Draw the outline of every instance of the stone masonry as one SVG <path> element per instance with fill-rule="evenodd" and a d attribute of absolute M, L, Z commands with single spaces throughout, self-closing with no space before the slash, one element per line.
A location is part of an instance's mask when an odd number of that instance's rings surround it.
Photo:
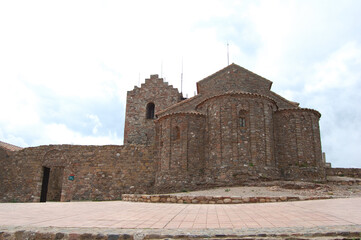
<path fill-rule="evenodd" d="M 178 103 L 181 99 L 181 95 L 178 90 L 169 85 L 156 75 L 151 75 L 150 79 L 146 79 L 144 84 L 142 84 L 141 88 L 135 87 L 132 91 L 128 91 L 127 95 L 126 118 L 124 132 L 124 144 L 133 144 L 150 145 L 154 141 L 155 133 L 155 122 L 154 124 L 155 114 L 151 117 L 146 117 L 148 104 L 154 104 L 155 108 L 153 111 L 160 111 L 174 104 Z"/>
<path fill-rule="evenodd" d="M 9 150 L 0 145 L 0 201 L 39 201 L 104 200 L 120 199 L 123 194 L 147 194 L 199 189 L 217 186 L 241 185 L 250 181 L 293 180 L 325 181 L 326 171 L 322 157 L 319 124 L 320 113 L 311 109 L 300 108 L 298 103 L 290 101 L 271 91 L 272 82 L 235 64 L 232 64 L 197 83 L 197 95 L 185 100 L 177 89 L 169 85 L 156 75 L 151 75 L 140 88 L 135 86 L 132 91 L 128 91 L 124 135 L 124 146 L 96 146 L 52 145 Z"/>
<path fill-rule="evenodd" d="M 192 98 L 182 101 L 163 110 L 157 111 L 155 123 L 156 131 L 155 147 L 157 152 L 158 168 L 155 184 L 155 192 L 165 192 L 194 189 L 203 187 L 239 185 L 248 181 L 263 181 L 280 179 L 287 180 L 300 180 L 325 181 L 325 168 L 322 159 L 319 125 L 320 113 L 315 110 L 300 108 L 298 103 L 292 102 L 271 91 L 272 82 L 253 73 L 235 64 L 233 64 L 196 83 L 198 94 Z"/>
<path fill-rule="evenodd" d="M 153 149 L 147 146 L 136 145 L 118 146 L 87 146 L 65 145 L 50 145 L 48 146 L 32 147 L 16 152 L 10 152 L 6 157 L 1 159 L 0 165 L 2 170 L 0 174 L 0 201 L 7 202 L 39 202 L 41 194 L 44 175 L 44 168 L 50 168 L 50 173 L 47 196 L 47 201 L 95 200 L 110 200 L 121 199 L 121 193 L 148 193 L 154 184 L 155 166 L 153 159 Z M 0 148 L 0 155 L 2 151 Z"/>

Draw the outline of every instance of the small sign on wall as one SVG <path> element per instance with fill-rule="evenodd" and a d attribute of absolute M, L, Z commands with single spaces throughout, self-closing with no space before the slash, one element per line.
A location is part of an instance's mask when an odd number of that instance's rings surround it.
<path fill-rule="evenodd" d="M 72 174 L 70 176 L 69 174 L 68 180 L 73 181 L 74 181 L 75 176 L 76 175 Z"/>

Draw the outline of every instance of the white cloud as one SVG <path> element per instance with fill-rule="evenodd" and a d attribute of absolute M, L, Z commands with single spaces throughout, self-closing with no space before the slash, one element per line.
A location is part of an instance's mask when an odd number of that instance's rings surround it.
<path fill-rule="evenodd" d="M 54 144 L 69 144 L 92 145 L 116 144 L 120 145 L 122 141 L 121 141 L 116 133 L 112 133 L 110 132 L 106 135 L 100 135 L 95 136 L 87 135 L 83 135 L 82 133 L 71 130 L 66 125 L 62 124 L 46 124 L 39 135 L 39 140 L 38 138 L 35 145 Z"/>
<path fill-rule="evenodd" d="M 343 46 L 339 49 L 333 53 L 324 61 L 320 63 L 316 63 L 314 67 L 315 76 L 312 77 L 310 82 L 306 84 L 305 89 L 308 92 L 323 91 L 329 88 L 336 88 L 340 90 L 345 88 L 349 88 L 354 86 L 361 78 L 361 47 L 355 42 L 348 42 Z"/>
<path fill-rule="evenodd" d="M 99 119 L 97 115 L 91 114 L 87 114 L 87 116 L 86 117 L 91 120 L 94 126 L 93 127 L 92 132 L 93 134 L 97 134 L 98 130 L 98 128 L 102 126 L 102 124 Z"/>
<path fill-rule="evenodd" d="M 309 72 L 303 75 L 304 81 L 300 88 L 289 91 L 285 91 L 285 95 L 292 96 L 304 106 L 317 109 L 322 115 L 320 123 L 322 143 L 323 149 L 326 153 L 327 160 L 337 167 L 360 167 L 360 161 L 357 153 L 361 140 L 361 124 L 359 120 L 361 117 L 361 110 L 359 107 L 361 87 L 361 46 L 356 42 L 352 41 L 344 44 L 319 62 L 314 62 Z"/>
<path fill-rule="evenodd" d="M 6 74 L 6 70 L 5 73 L 2 77 L 8 77 L 6 81 L 2 81 L 1 85 L 2 91 L 0 95 L 0 99 L 1 107 L 3 113 L 0 118 L 0 124 L 7 127 L 10 131 L 15 129 L 18 127 L 28 127 L 34 124 L 38 124 L 40 120 L 37 113 L 39 100 L 35 93 L 30 90 L 19 78 L 14 77 L 10 74 Z"/>

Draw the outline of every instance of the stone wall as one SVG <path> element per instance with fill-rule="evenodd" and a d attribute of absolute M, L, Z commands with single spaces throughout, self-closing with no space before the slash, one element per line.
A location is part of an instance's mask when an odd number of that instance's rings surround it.
<path fill-rule="evenodd" d="M 357 178 L 361 178 L 361 168 L 326 168 L 326 172 L 327 176 L 341 176 Z"/>
<path fill-rule="evenodd" d="M 325 199 L 331 199 L 333 196 L 319 196 L 309 197 L 289 196 L 269 197 L 263 196 L 265 197 L 252 197 L 230 196 L 223 197 L 221 196 L 190 196 L 176 195 L 156 194 L 152 195 L 128 194 L 123 194 L 123 201 L 139 202 L 158 203 L 177 203 L 200 204 L 236 204 L 259 203 L 275 202 L 296 201 L 316 200 Z"/>
<path fill-rule="evenodd" d="M 2 158 L 0 161 L 2 171 L 0 173 L 0 201 L 6 202 L 9 201 L 36 202 L 40 201 L 44 167 L 50 168 L 50 175 L 48 191 L 48 200 L 59 200 L 63 201 L 78 200 L 109 200 L 120 199 L 122 193 L 149 193 L 153 192 L 154 184 L 154 178 L 156 170 L 156 164 L 153 159 L 153 148 L 142 146 L 87 146 L 65 145 L 51 145 L 29 148 L 16 152 L 12 152 L 8 158 Z M 74 175 L 74 181 L 68 178 Z"/>
<path fill-rule="evenodd" d="M 287 109 L 277 111 L 274 115 L 276 147 L 276 160 L 281 172 L 281 176 L 286 180 L 312 180 L 325 181 L 325 176 L 324 163 L 322 159 L 322 155 L 319 126 L 319 121 L 320 115 L 317 111 L 308 109 Z"/>
<path fill-rule="evenodd" d="M 207 116 L 206 121 L 205 157 L 206 161 L 206 181 L 217 184 L 240 184 L 247 181 L 262 179 L 278 179 L 278 171 L 275 164 L 273 148 L 273 121 L 272 114 L 276 107 L 275 102 L 268 98 L 257 94 L 235 93 L 230 93 L 212 97 L 197 105 L 197 109 Z M 244 121 L 242 125 L 240 121 Z"/>
<path fill-rule="evenodd" d="M 198 113 L 182 113 L 178 114 L 173 114 L 160 118 L 157 122 L 157 140 L 156 144 L 158 151 L 159 166 L 156 179 L 156 192 L 167 192 L 185 189 L 192 189 L 194 185 L 201 183 L 202 181 L 205 166 L 204 151 L 204 133 L 205 115 Z"/>
<path fill-rule="evenodd" d="M 176 88 L 174 88 L 156 75 L 151 75 L 151 79 L 146 79 L 144 84 L 142 84 L 141 88 L 135 87 L 132 91 L 128 91 L 127 95 L 127 99 L 124 134 L 124 145 L 131 144 L 136 144 L 149 145 L 154 143 L 155 131 L 155 127 L 154 118 L 152 119 L 147 118 L 146 114 L 147 110 L 147 104 L 152 103 L 155 105 L 154 113 L 160 111 L 168 107 L 181 101 L 181 95 Z"/>
<path fill-rule="evenodd" d="M 264 93 L 269 91 L 271 87 L 272 82 L 248 70 L 234 64 L 233 64 L 221 70 L 198 82 L 197 83 L 197 87 L 198 93 L 202 94 L 213 95 L 230 91 L 240 91 L 254 93 Z"/>
<path fill-rule="evenodd" d="M 6 150 L 0 147 L 0 161 L 5 161 L 4 162 L 8 161 L 9 156 L 10 152 L 9 154 L 10 151 L 6 151 Z M 1 165 L 1 162 L 0 163 Z"/>

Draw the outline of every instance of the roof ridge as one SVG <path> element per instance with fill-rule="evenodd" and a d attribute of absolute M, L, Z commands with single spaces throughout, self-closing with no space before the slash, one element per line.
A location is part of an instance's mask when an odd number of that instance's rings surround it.
<path fill-rule="evenodd" d="M 321 113 L 318 111 L 314 109 L 308 108 L 303 108 L 300 107 L 296 108 L 278 108 L 280 109 L 276 110 L 276 112 L 279 111 L 277 112 L 286 111 L 310 111 L 315 113 L 321 117 Z"/>
<path fill-rule="evenodd" d="M 190 98 L 183 100 L 168 107 L 158 112 L 156 112 L 156 116 L 157 115 L 161 114 L 171 109 L 181 105 L 201 96 L 201 94 L 198 94 Z"/>
<path fill-rule="evenodd" d="M 277 103 L 276 100 L 268 96 L 256 93 L 245 92 L 241 91 L 229 91 L 227 92 L 214 95 L 211 96 L 204 99 L 199 103 L 196 106 L 196 108 L 203 103 L 210 99 L 222 96 L 236 94 L 248 95 L 253 96 L 262 97 L 270 100 L 274 102 L 276 105 L 277 107 Z"/>
<path fill-rule="evenodd" d="M 270 93 L 275 95 L 283 100 L 284 100 L 289 103 L 295 106 L 295 107 L 299 107 L 299 103 L 292 101 L 289 100 L 280 95 L 273 91 L 270 91 Z"/>
<path fill-rule="evenodd" d="M 220 70 L 219 70 L 216 72 L 204 78 L 197 82 L 198 83 L 204 80 L 209 79 L 213 77 L 223 71 L 226 70 L 226 69 L 234 66 L 246 71 L 247 72 L 251 73 L 259 77 L 272 83 L 272 81 L 257 74 L 249 70 L 234 63 L 233 63 L 229 65 Z"/>

